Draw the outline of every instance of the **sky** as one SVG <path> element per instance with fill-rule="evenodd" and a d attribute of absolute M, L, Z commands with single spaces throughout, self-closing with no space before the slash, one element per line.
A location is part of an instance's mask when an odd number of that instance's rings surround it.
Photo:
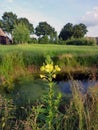
<path fill-rule="evenodd" d="M 35 27 L 37 26 L 39 22 L 43 22 L 45 21 L 53 27 L 54 27 L 57 32 L 59 33 L 63 27 L 65 25 L 69 22 L 73 24 L 73 25 L 81 23 L 83 23 L 87 26 L 87 30 L 88 30 L 87 36 L 98 37 L 98 0 L 0 0 L 0 19 L 2 19 L 2 16 L 4 12 L 11 12 L 15 13 L 18 17 L 18 18 L 23 17 L 27 18 L 34 26 Z"/>

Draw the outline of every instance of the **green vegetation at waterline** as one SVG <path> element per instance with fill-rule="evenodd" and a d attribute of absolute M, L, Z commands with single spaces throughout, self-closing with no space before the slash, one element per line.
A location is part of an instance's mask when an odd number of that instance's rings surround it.
<path fill-rule="evenodd" d="M 98 55 L 98 47 L 96 46 L 79 46 L 61 45 L 56 45 L 46 44 L 48 45 L 42 44 L 25 44 L 23 45 L 16 45 L 10 46 L 12 45 L 6 46 L 0 46 L 0 66 L 3 64 L 6 66 L 8 65 L 6 64 L 12 64 L 10 65 L 10 69 L 11 69 L 19 64 L 25 68 L 33 71 L 38 72 L 39 68 L 43 63 L 45 59 L 46 55 L 50 55 L 55 64 L 58 64 L 61 68 L 63 73 L 64 70 L 65 71 L 76 70 L 77 67 L 77 70 L 84 70 L 85 72 L 85 69 L 90 68 L 90 71 L 93 66 L 94 68 L 98 66 L 98 61 L 97 63 Z M 12 61 L 14 63 L 9 63 Z M 8 57 L 10 58 L 5 58 Z M 6 61 L 7 63 L 5 63 Z M 7 61 L 8 60 L 10 61 Z M 14 65 L 15 64 L 17 65 Z"/>
<path fill-rule="evenodd" d="M 30 44 L 26 44 L 22 45 L 16 45 L 10 46 L 12 45 L 6 46 L 4 46 L 0 45 L 0 59 L 2 59 L 2 56 L 9 55 L 9 53 L 15 53 L 20 54 L 21 52 L 24 59 L 28 59 L 29 60 L 25 61 L 27 64 L 31 64 L 28 62 L 32 62 L 31 65 L 32 63 L 41 65 L 41 61 L 42 59 L 42 63 L 43 63 L 46 56 L 47 55 L 49 55 L 56 60 L 55 58 L 59 58 L 57 60 L 69 58 L 73 58 L 71 59 L 77 58 L 79 57 L 78 61 L 79 63 L 79 59 L 84 59 L 86 63 L 87 62 L 89 62 L 90 58 L 92 58 L 92 60 L 98 56 L 98 47 L 96 46 L 73 46 L 59 45 L 55 45 L 47 44 L 49 45 L 41 44 L 43 45 L 38 44 L 34 44 L 28 45 Z M 88 57 L 89 60 L 87 61 L 87 59 Z M 92 63 L 93 65 L 93 60 Z M 44 58 L 42 58 L 43 56 Z M 82 64 L 84 64 L 83 62 Z M 88 64 L 89 66 L 89 63 Z"/>

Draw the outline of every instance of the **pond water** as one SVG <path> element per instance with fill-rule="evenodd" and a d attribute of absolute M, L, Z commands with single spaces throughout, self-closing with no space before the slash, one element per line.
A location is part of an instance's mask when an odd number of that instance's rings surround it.
<path fill-rule="evenodd" d="M 62 81 L 58 82 L 58 85 L 61 91 L 61 92 L 66 93 L 71 93 L 71 88 L 74 81 L 78 86 L 82 88 L 81 90 L 85 93 L 89 87 L 94 87 L 97 83 L 98 85 L 98 79 L 97 81 L 93 80 L 95 81 L 91 80 L 77 80 L 73 81 L 70 80 L 66 81 Z"/>

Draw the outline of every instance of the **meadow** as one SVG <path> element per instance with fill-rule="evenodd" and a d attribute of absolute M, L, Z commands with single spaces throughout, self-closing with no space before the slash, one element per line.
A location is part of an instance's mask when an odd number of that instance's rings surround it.
<path fill-rule="evenodd" d="M 7 45 L 3 46 L 5 45 L 0 45 L 0 54 L 4 54 L 10 52 L 19 51 L 19 52 L 21 51 L 30 53 L 28 52 L 32 52 L 32 55 L 39 54 L 48 55 L 46 54 L 53 56 L 60 54 L 64 54 L 68 53 L 69 55 L 69 53 L 75 55 L 97 55 L 98 53 L 98 46 L 78 46 L 72 45 L 74 46 L 70 45 L 58 45 L 52 44 L 54 45 L 50 44 L 26 44 L 22 45 L 11 45 L 5 46 Z"/>
<path fill-rule="evenodd" d="M 98 84 L 93 88 L 88 89 L 86 94 L 82 93 L 80 85 L 74 80 L 73 71 L 76 76 L 81 73 L 85 73 L 82 75 L 85 79 L 85 75 L 89 76 L 90 80 L 95 80 L 97 72 L 98 62 L 97 63 L 98 55 L 98 46 L 79 46 L 63 45 L 41 44 L 26 44 L 22 45 L 0 45 L 0 129 L 3 130 L 97 130 L 98 128 Z M 65 79 L 66 75 L 72 80 L 73 80 L 73 84 L 71 84 L 71 90 L 72 94 L 67 94 L 61 93 L 54 79 L 56 76 Z M 47 66 L 49 67 L 47 70 Z M 58 80 L 60 79 L 55 79 Z"/>
<path fill-rule="evenodd" d="M 3 61 L 3 57 L 5 57 L 9 55 L 9 59 L 10 58 L 12 54 L 13 56 L 14 57 L 14 54 L 19 60 L 23 61 L 24 66 L 32 68 L 33 72 L 37 70 L 38 73 L 38 70 L 45 60 L 46 56 L 49 55 L 51 57 L 55 64 L 57 64 L 62 68 L 62 72 L 72 71 L 76 71 L 78 70 L 83 72 L 84 71 L 91 71 L 91 68 L 95 70 L 97 70 L 96 69 L 98 65 L 97 59 L 98 57 L 98 46 L 81 46 L 63 45 L 45 44 L 26 44 L 22 45 L 16 45 L 0 46 L 0 56 L 1 64 Z M 13 58 L 11 59 L 15 60 L 15 58 Z"/>

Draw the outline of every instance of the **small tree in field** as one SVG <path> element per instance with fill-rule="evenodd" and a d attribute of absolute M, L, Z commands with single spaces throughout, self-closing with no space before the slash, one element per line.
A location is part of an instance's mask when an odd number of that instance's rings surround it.
<path fill-rule="evenodd" d="M 13 31 L 13 41 L 16 43 L 25 43 L 29 41 L 30 37 L 30 33 L 28 29 L 25 24 L 21 23 L 17 24 L 19 25 L 15 25 L 15 27 Z"/>

